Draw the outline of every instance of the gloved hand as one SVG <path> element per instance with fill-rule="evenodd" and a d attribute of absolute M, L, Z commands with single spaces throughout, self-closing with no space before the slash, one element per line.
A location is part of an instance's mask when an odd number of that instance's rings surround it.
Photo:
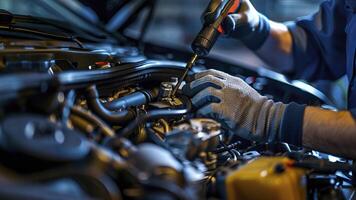
<path fill-rule="evenodd" d="M 278 140 L 281 121 L 286 107 L 286 105 L 281 103 L 276 103 L 261 95 L 241 79 L 219 71 L 213 70 L 209 70 L 194 75 L 195 80 L 185 85 L 182 92 L 191 97 L 194 107 L 198 108 L 197 114 L 200 116 L 213 118 L 219 121 L 230 129 L 237 132 L 238 135 L 246 139 L 258 141 L 274 141 Z"/>
<path fill-rule="evenodd" d="M 249 0 L 241 0 L 241 3 L 236 13 L 228 15 L 228 16 L 223 22 L 222 26 L 227 36 L 239 39 L 248 47 L 253 50 L 259 49 L 264 43 L 268 37 L 270 32 L 270 24 L 268 19 L 257 11 Z M 205 11 L 202 16 L 203 23 L 211 23 L 218 17 L 222 10 L 227 0 L 211 0 L 210 3 Z"/>

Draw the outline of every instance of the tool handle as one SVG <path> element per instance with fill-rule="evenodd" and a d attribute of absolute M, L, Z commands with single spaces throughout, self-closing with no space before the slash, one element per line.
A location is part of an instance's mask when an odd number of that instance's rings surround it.
<path fill-rule="evenodd" d="M 221 5 L 222 7 L 223 5 L 222 10 L 219 14 L 219 15 L 213 22 L 209 24 L 205 24 L 195 39 L 192 44 L 192 48 L 194 52 L 195 53 L 200 56 L 204 56 L 208 55 L 210 51 L 216 42 L 219 36 L 224 33 L 223 29 L 221 25 L 226 17 L 227 17 L 229 13 L 233 13 L 237 11 L 240 5 L 241 0 L 227 0 L 229 1 L 224 0 L 224 1 Z"/>
<path fill-rule="evenodd" d="M 226 16 L 223 17 L 226 18 L 227 16 L 227 15 L 235 13 L 239 8 L 240 6 L 241 0 L 231 0 L 234 1 L 232 5 L 231 3 L 231 6 L 228 11 L 226 15 Z M 218 32 L 221 34 L 224 34 L 225 31 L 224 30 L 221 24 L 218 28 Z"/>

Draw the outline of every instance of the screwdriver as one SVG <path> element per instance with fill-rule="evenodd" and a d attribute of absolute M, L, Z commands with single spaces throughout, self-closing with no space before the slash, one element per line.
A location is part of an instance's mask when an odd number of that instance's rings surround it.
<path fill-rule="evenodd" d="M 240 0 L 224 0 L 219 6 L 223 8 L 219 16 L 215 20 L 208 24 L 206 22 L 203 26 L 201 30 L 194 40 L 191 46 L 194 53 L 190 60 L 188 61 L 183 74 L 174 88 L 171 94 L 171 98 L 175 96 L 180 86 L 185 79 L 199 57 L 207 56 L 212 48 L 216 42 L 219 36 L 224 33 L 224 31 L 221 25 L 224 19 L 230 14 L 235 12 L 239 8 L 240 4 Z M 219 8 L 215 9 L 218 10 Z"/>

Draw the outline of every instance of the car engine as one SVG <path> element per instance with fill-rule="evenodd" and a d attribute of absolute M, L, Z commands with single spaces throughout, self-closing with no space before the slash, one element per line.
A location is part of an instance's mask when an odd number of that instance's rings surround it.
<path fill-rule="evenodd" d="M 137 18 L 136 14 L 148 3 L 153 10 L 151 1 L 125 1 L 120 10 L 128 20 L 119 23 L 115 34 L 98 25 L 79 17 L 78 13 L 70 9 L 67 1 L 32 1 L 32 6 L 43 9 L 37 13 L 30 9 L 30 14 L 49 14 L 37 17 L 27 16 L 25 10 L 17 15 L 5 10 L 0 9 L 0 199 L 39 199 L 58 200 L 62 199 L 149 200 L 193 200 L 197 199 L 246 200 L 339 200 L 354 199 L 356 180 L 355 175 L 356 167 L 353 161 L 305 148 L 301 148 L 285 143 L 257 143 L 238 137 L 235 130 L 231 130 L 215 119 L 199 117 L 190 99 L 179 90 L 176 96 L 171 94 L 185 68 L 185 62 L 190 57 L 189 52 L 151 44 L 142 40 L 144 31 L 138 40 L 120 34 Z M 197 60 L 190 74 L 209 69 L 217 69 L 241 78 L 260 93 L 273 100 L 288 103 L 293 101 L 302 104 L 320 106 L 326 109 L 336 109 L 335 105 L 320 91 L 302 81 L 290 80 L 282 75 L 263 68 L 254 69 L 210 57 Z M 28 1 L 8 0 L 6 6 L 13 5 L 15 14 Z M 72 25 L 66 25 L 65 21 L 72 21 Z M 144 22 L 143 31 L 148 26 Z M 50 21 L 57 16 L 57 21 Z"/>
<path fill-rule="evenodd" d="M 170 94 L 184 68 L 184 63 L 179 61 L 179 56 L 169 59 L 161 59 L 170 50 L 151 46 L 144 56 L 131 49 L 119 49 L 115 52 L 91 50 L 37 49 L 7 48 L 0 51 L 1 66 L 0 89 L 1 114 L 0 145 L 0 178 L 0 198 L 5 199 L 190 199 L 348 199 L 353 197 L 355 180 L 353 176 L 354 165 L 351 161 L 307 149 L 302 149 L 283 143 L 267 143 L 259 144 L 240 138 L 217 121 L 197 116 L 189 98 L 180 93 L 172 99 Z M 294 101 L 305 104 L 332 107 L 325 96 L 307 84 L 300 82 L 290 82 L 268 71 L 254 71 L 207 58 L 195 67 L 195 71 L 211 68 L 221 69 L 242 78 L 261 93 L 276 100 L 285 102 Z"/>

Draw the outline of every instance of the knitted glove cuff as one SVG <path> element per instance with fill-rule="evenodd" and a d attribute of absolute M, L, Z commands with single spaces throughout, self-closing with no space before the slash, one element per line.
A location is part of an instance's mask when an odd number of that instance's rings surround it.
<path fill-rule="evenodd" d="M 287 106 L 281 122 L 280 129 L 277 139 L 278 141 L 283 142 L 294 145 L 300 147 L 302 146 L 303 128 L 304 113 L 305 111 L 306 106 L 305 105 L 301 105 L 294 103 L 292 103 Z"/>

